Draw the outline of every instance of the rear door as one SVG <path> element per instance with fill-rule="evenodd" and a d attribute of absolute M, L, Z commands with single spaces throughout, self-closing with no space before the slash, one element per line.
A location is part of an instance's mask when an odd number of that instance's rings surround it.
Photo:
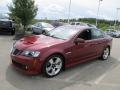
<path fill-rule="evenodd" d="M 104 33 L 100 30 L 96 29 L 92 28 L 94 29 L 91 29 L 92 35 L 92 39 L 95 43 L 96 49 L 96 54 L 99 55 L 102 53 L 105 46 L 106 40 L 104 37 Z"/>

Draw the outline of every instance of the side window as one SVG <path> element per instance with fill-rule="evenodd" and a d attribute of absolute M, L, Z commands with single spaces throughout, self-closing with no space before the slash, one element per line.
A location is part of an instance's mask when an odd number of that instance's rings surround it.
<path fill-rule="evenodd" d="M 37 27 L 41 27 L 41 25 L 42 24 L 38 23 L 34 25 Z"/>
<path fill-rule="evenodd" d="M 91 30 L 85 30 L 79 34 L 78 37 L 79 38 L 81 38 L 85 40 L 91 40 Z"/>
<path fill-rule="evenodd" d="M 104 36 L 102 32 L 103 31 L 101 31 L 97 29 L 92 29 L 92 39 L 104 38 L 102 37 Z"/>
<path fill-rule="evenodd" d="M 40 22 L 38 25 L 39 28 L 42 28 L 42 26 Z"/>

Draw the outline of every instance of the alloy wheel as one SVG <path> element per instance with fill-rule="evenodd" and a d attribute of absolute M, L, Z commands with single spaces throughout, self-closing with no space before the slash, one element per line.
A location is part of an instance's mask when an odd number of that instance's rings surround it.
<path fill-rule="evenodd" d="M 103 56 L 102 56 L 105 61 L 109 56 L 109 48 L 106 48 L 103 52 Z"/>
<path fill-rule="evenodd" d="M 52 77 L 53 76 L 57 75 L 61 70 L 63 65 L 62 59 L 59 57 L 53 57 L 49 59 L 46 65 L 46 73 L 47 75 Z"/>

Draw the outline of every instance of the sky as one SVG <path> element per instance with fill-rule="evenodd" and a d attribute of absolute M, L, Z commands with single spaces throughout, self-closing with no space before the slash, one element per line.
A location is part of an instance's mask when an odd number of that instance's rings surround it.
<path fill-rule="evenodd" d="M 38 7 L 38 13 L 36 17 L 38 19 L 45 19 L 43 18 L 53 19 L 68 18 L 68 9 L 70 0 L 35 0 L 35 3 Z M 70 18 L 96 18 L 97 15 L 98 5 L 99 0 L 71 0 L 71 11 Z M 102 2 L 101 0 L 100 7 L 99 18 L 101 19 L 114 20 L 116 19 L 117 11 L 116 7 L 117 8 L 120 8 L 120 0 L 103 0 Z M 9 12 L 8 11 L 7 5 L 8 5 L 13 1 L 11 0 L 0 0 L 0 16 Z M 118 11 L 118 15 L 117 19 L 119 19 L 120 21 L 120 10 Z"/>

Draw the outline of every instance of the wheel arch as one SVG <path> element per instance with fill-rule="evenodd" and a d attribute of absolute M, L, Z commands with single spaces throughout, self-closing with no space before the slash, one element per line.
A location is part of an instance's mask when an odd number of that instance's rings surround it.
<path fill-rule="evenodd" d="M 62 70 L 65 70 L 65 59 L 66 59 L 64 55 L 62 53 L 58 52 L 56 52 L 49 54 L 45 59 L 44 64 L 43 62 L 42 68 L 43 68 L 45 63 L 48 58 L 54 55 L 60 55 L 63 59 L 63 65 Z"/>
<path fill-rule="evenodd" d="M 103 50 L 106 48 L 109 48 L 109 54 L 110 56 L 111 46 L 110 45 L 106 45 Z"/>

